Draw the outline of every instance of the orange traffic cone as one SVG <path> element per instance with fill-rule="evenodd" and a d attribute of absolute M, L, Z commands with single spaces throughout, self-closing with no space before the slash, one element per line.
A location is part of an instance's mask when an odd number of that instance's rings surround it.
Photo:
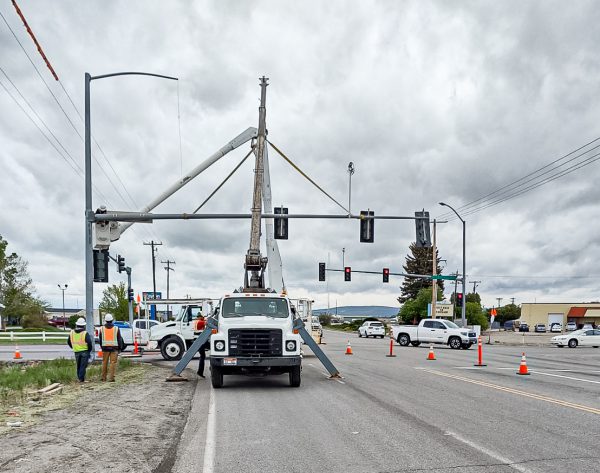
<path fill-rule="evenodd" d="M 22 359 L 22 357 L 18 346 L 15 346 L 14 358 L 15 360 L 20 359 Z"/>
<path fill-rule="evenodd" d="M 432 361 L 436 360 L 433 349 L 433 345 L 431 344 L 430 344 L 430 348 L 429 353 L 427 359 L 428 361 Z"/>
<path fill-rule="evenodd" d="M 528 373 L 528 368 L 527 366 L 525 353 L 523 351 L 520 365 L 519 370 L 517 373 L 519 375 L 530 375 L 529 371 Z"/>
<path fill-rule="evenodd" d="M 347 343 L 345 355 L 353 355 L 352 349 L 350 343 L 348 339 L 348 343 Z"/>
<path fill-rule="evenodd" d="M 103 358 L 103 353 L 101 347 L 100 347 L 97 353 L 97 357 L 99 358 Z"/>
<path fill-rule="evenodd" d="M 134 338 L 134 348 L 133 352 L 134 354 L 138 354 L 139 353 L 137 337 L 136 335 Z"/>

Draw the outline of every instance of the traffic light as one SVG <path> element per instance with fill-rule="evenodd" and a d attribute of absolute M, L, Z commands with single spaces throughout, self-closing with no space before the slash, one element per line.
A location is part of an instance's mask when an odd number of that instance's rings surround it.
<path fill-rule="evenodd" d="M 134 292 L 133 288 L 129 288 L 128 291 L 128 299 L 129 301 L 133 301 L 134 299 Z"/>
<path fill-rule="evenodd" d="M 108 274 L 109 254 L 108 250 L 101 250 L 93 249 L 93 278 L 94 282 L 101 282 L 108 283 Z"/>
<path fill-rule="evenodd" d="M 388 283 L 389 281 L 389 275 L 390 273 L 389 268 L 383 268 L 383 281 L 384 283 Z"/>
<path fill-rule="evenodd" d="M 415 211 L 416 238 L 415 242 L 417 247 L 431 247 L 430 229 L 429 220 L 429 212 L 424 211 Z"/>
<path fill-rule="evenodd" d="M 325 263 L 319 263 L 319 281 L 325 281 L 326 279 L 326 267 Z"/>
<path fill-rule="evenodd" d="M 119 255 L 117 256 L 118 272 L 120 273 L 125 270 L 125 258 Z"/>
<path fill-rule="evenodd" d="M 457 307 L 462 307 L 463 303 L 463 294 L 461 293 L 457 293 L 456 296 L 456 303 Z"/>
<path fill-rule="evenodd" d="M 374 217 L 374 211 L 360 211 L 360 242 L 373 243 L 374 241 L 374 218 L 367 218 L 370 217 Z"/>
<path fill-rule="evenodd" d="M 288 218 L 280 218 L 274 217 L 274 239 L 281 239 L 288 240 Z M 273 209 L 275 214 L 283 214 L 288 215 L 288 208 L 281 207 L 277 207 Z"/>
<path fill-rule="evenodd" d="M 351 281 L 351 267 L 345 267 L 344 270 L 344 280 L 347 281 Z"/>

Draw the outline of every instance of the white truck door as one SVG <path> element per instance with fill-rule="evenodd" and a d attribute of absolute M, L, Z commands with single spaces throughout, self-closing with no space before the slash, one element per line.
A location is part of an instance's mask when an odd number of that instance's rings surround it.
<path fill-rule="evenodd" d="M 421 327 L 418 328 L 418 340 L 421 342 L 433 342 L 435 335 L 436 331 L 434 327 L 434 320 L 426 320 Z"/>
<path fill-rule="evenodd" d="M 181 321 L 181 332 L 185 340 L 193 340 L 196 338 L 195 333 L 196 326 L 196 322 L 202 312 L 201 307 L 197 306 L 188 306 L 187 310 L 185 315 Z"/>

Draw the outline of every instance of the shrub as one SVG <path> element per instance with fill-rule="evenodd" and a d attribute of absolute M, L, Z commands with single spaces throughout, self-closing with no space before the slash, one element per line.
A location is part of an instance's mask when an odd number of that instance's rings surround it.
<path fill-rule="evenodd" d="M 42 329 L 50 327 L 46 318 L 43 314 L 28 314 L 22 317 L 22 328 L 37 328 Z"/>

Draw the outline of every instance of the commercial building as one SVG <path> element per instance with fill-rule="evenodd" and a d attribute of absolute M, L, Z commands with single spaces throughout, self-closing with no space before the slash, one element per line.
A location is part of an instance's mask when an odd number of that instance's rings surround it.
<path fill-rule="evenodd" d="M 549 327 L 553 323 L 557 322 L 566 325 L 567 322 L 574 322 L 579 326 L 588 323 L 596 326 L 600 326 L 600 303 L 523 303 L 521 306 L 521 312 L 520 321 L 525 322 L 531 326 L 541 323 L 545 324 Z"/>

